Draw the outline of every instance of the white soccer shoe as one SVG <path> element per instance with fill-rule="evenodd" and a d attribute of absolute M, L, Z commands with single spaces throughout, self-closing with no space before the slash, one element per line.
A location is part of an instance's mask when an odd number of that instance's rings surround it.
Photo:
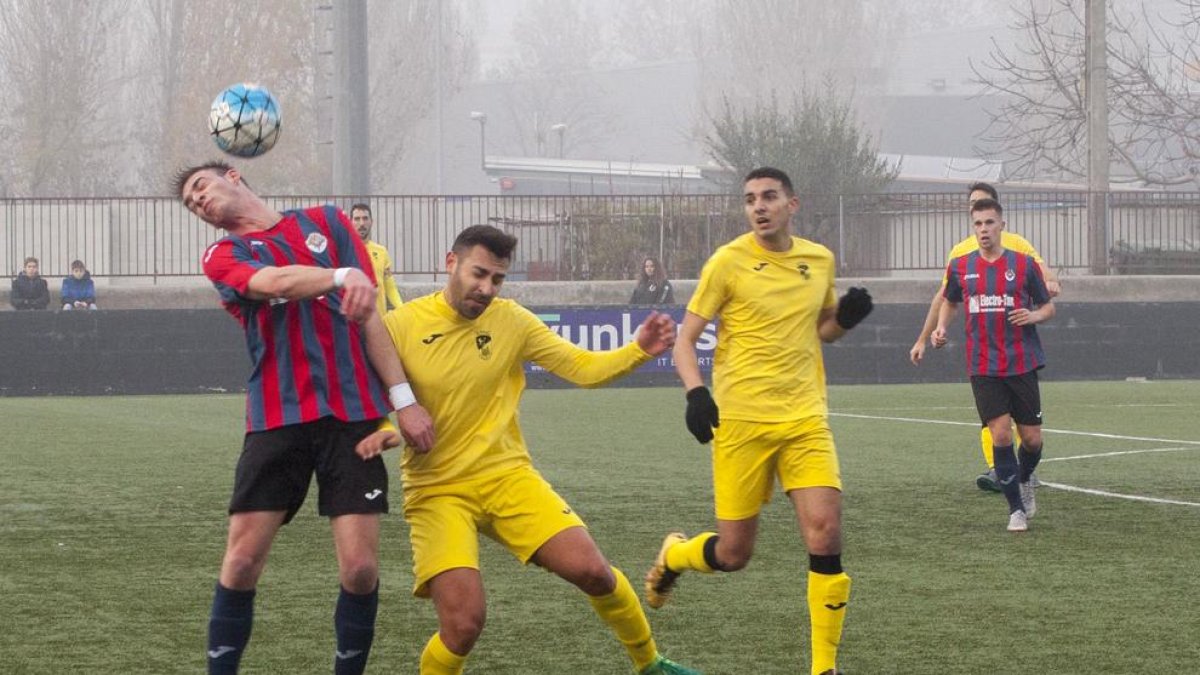
<path fill-rule="evenodd" d="M 1024 532 L 1028 530 L 1028 523 L 1026 513 L 1020 509 L 1011 513 L 1007 527 L 1008 532 Z"/>

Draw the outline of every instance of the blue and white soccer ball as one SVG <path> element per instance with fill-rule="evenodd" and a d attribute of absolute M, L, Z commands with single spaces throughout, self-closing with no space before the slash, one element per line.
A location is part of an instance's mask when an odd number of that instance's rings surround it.
<path fill-rule="evenodd" d="M 214 99 L 209 116 L 209 131 L 215 143 L 224 152 L 241 157 L 254 157 L 265 153 L 271 149 L 278 139 L 281 127 L 281 110 L 278 101 L 265 87 L 248 83 L 239 83 L 226 88 Z"/>

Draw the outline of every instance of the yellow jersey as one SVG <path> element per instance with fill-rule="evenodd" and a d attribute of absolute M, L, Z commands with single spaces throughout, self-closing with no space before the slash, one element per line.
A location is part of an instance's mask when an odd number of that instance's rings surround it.
<path fill-rule="evenodd" d="M 378 289 L 377 310 L 381 316 L 385 315 L 389 309 L 399 307 L 403 302 L 396 286 L 393 274 L 391 258 L 385 246 L 374 241 L 365 241 L 366 249 L 370 255 Z"/>
<path fill-rule="evenodd" d="M 1006 230 L 1001 230 L 1001 247 L 1031 256 L 1040 266 L 1044 266 L 1044 261 L 1030 242 L 1021 236 Z M 951 250 L 947 258 L 947 266 L 951 260 L 975 251 L 979 248 L 978 241 L 975 236 L 970 236 L 957 243 Z M 948 278 L 944 271 L 942 282 L 942 287 L 947 286 Z"/>
<path fill-rule="evenodd" d="M 706 263 L 687 310 L 710 321 L 719 316 L 713 370 L 714 396 L 723 418 L 762 422 L 784 422 L 827 413 L 825 374 L 817 326 L 821 311 L 836 306 L 834 256 L 828 248 L 793 235 L 791 250 L 776 253 L 762 248 L 750 232 L 719 248 Z"/>
<path fill-rule="evenodd" d="M 613 351 L 595 352 L 581 349 L 556 334 L 531 312 L 512 300 L 496 298 L 480 316 L 472 321 L 456 313 L 440 291 L 406 303 L 386 315 L 384 322 L 399 353 L 416 398 L 432 417 L 437 441 L 429 453 L 417 453 L 406 447 L 402 461 L 402 481 L 406 488 L 471 480 L 516 467 L 533 465 L 518 423 L 518 405 L 526 382 L 523 364 L 528 360 L 579 386 L 599 386 L 630 372 L 651 358 L 635 341 Z"/>

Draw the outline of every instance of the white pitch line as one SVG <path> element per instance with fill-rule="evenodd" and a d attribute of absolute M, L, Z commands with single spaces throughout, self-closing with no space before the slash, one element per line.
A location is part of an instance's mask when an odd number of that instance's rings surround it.
<path fill-rule="evenodd" d="M 1042 463 L 1082 459 L 1103 458 L 1115 456 L 1178 451 L 1195 450 L 1196 446 L 1189 446 L 1187 447 L 1175 447 L 1148 449 L 1133 450 L 1070 456 L 1045 458 L 1039 461 Z"/>
<path fill-rule="evenodd" d="M 1096 432 L 1088 432 L 1047 428 L 1043 427 L 1043 433 L 1050 433 L 1083 436 L 1116 440 L 1142 441 L 1195 446 L 1200 446 L 1200 441 L 1121 435 Z M 979 422 L 965 422 L 889 416 L 879 416 L 848 413 L 839 413 L 829 412 L 830 416 L 917 423 L 980 427 Z"/>
<path fill-rule="evenodd" d="M 1143 437 L 1126 436 L 1093 432 L 1084 432 L 1065 430 L 1042 429 L 1045 432 L 1087 436 L 1120 440 L 1133 440 L 1182 444 L 1188 447 L 1177 447 L 1113 452 L 1056 458 L 1045 458 L 1042 462 L 1060 461 L 1130 454 L 1191 450 L 1200 445 L 1200 441 L 1173 440 Z M 1050 482 L 1042 480 L 1041 484 L 1048 487 L 1065 491 L 1151 503 L 1200 507 L 1200 503 L 1117 493 Z M 847 413 L 836 413 L 830 412 L 829 416 L 835 416 L 877 420 L 979 427 L 977 423 L 898 417 L 876 416 Z"/>
<path fill-rule="evenodd" d="M 1044 481 L 1042 481 L 1041 485 L 1057 489 L 1072 492 L 1076 492 L 1099 496 L 1117 498 L 1129 500 L 1161 504 L 1178 505 L 1200 507 L 1200 503 L 1143 496 L 1139 495 L 1131 495 L 1080 487 Z"/>

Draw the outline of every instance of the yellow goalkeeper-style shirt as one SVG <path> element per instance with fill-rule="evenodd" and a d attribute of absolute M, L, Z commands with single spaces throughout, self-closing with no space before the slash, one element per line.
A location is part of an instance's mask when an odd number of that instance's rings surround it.
<path fill-rule="evenodd" d="M 1030 255 L 1040 265 L 1044 266 L 1044 261 L 1031 243 L 1020 235 L 1003 230 L 1001 234 L 1001 246 L 1005 249 L 1013 250 L 1019 253 Z M 957 243 L 951 250 L 947 258 L 947 265 L 954 259 L 968 254 L 980 248 L 976 236 L 970 236 Z M 948 281 L 948 276 L 944 273 L 941 286 L 945 287 Z"/>
<path fill-rule="evenodd" d="M 763 422 L 784 422 L 827 413 L 825 374 L 817 327 L 821 310 L 836 306 L 834 256 L 828 248 L 795 236 L 790 251 L 779 253 L 763 249 L 750 232 L 719 248 L 706 263 L 687 310 L 709 320 L 719 316 L 713 370 L 714 397 L 719 407 L 721 418 Z"/>
<path fill-rule="evenodd" d="M 403 302 L 396 286 L 393 274 L 391 258 L 385 246 L 374 241 L 366 241 L 365 245 L 370 255 L 378 289 L 377 304 L 377 310 L 381 317 L 385 315 L 389 308 L 399 307 Z"/>
<path fill-rule="evenodd" d="M 385 316 L 385 323 L 398 350 L 418 402 L 431 414 L 437 440 L 433 449 L 423 454 L 406 447 L 402 462 L 402 477 L 405 488 L 469 480 L 532 463 L 518 424 L 518 405 L 525 386 L 524 362 L 531 361 L 562 378 L 581 386 L 599 386 L 630 372 L 651 358 L 634 341 L 616 350 L 597 352 L 580 349 L 555 333 L 532 313 L 512 300 L 498 298 L 474 321 L 462 317 L 449 305 L 441 291 L 408 302 Z"/>

